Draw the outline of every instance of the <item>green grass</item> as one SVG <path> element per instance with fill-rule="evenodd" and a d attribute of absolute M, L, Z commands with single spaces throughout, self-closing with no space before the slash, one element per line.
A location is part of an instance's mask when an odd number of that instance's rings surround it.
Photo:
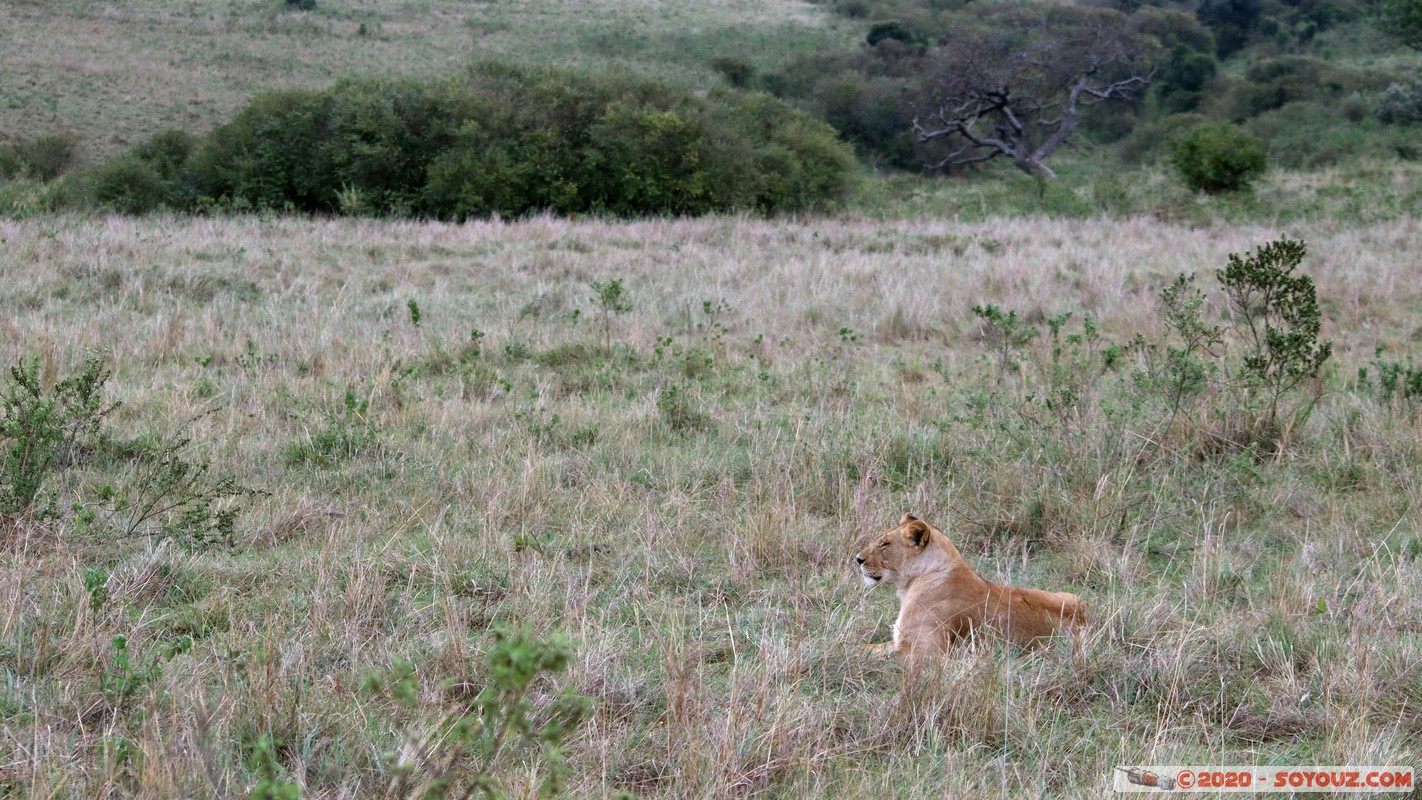
<path fill-rule="evenodd" d="M 1082 220 L 1149 216 L 1176 224 L 1202 226 L 1248 223 L 1286 227 L 1300 224 L 1345 227 L 1409 218 L 1422 204 L 1422 163 L 1378 158 L 1310 170 L 1276 169 L 1267 172 L 1252 191 L 1211 195 L 1191 192 L 1166 164 L 1107 170 L 1081 156 L 1067 157 L 1056 165 L 1058 180 L 1042 183 L 1006 165 L 996 165 L 973 175 L 948 179 L 902 174 L 874 175 L 863 180 L 848 205 L 857 213 L 889 220 L 908 218 L 946 218 L 984 221 L 1006 217 L 1050 216 Z"/>
<path fill-rule="evenodd" d="M 272 87 L 324 87 L 347 75 L 436 75 L 458 70 L 477 60 L 497 58 L 529 63 L 629 69 L 679 83 L 701 86 L 718 79 L 709 64 L 718 56 L 740 57 L 766 68 L 788 55 L 854 39 L 852 29 L 814 6 L 792 0 L 746 5 L 679 0 L 645 5 L 616 0 L 571 3 L 560 0 L 465 2 L 461 0 L 322 2 L 311 12 L 290 11 L 282 0 L 137 0 L 116 5 L 80 0 L 50 3 L 16 2 L 0 9 L 0 131 L 31 137 L 52 131 L 78 134 L 80 163 L 90 163 L 172 126 L 199 133 L 227 120 L 253 94 Z"/>
<path fill-rule="evenodd" d="M 110 359 L 115 440 L 152 441 L 189 419 L 194 451 L 261 496 L 238 521 L 235 545 L 189 549 L 164 538 L 113 539 L 102 526 L 20 517 L 0 527 L 0 784 L 16 796 L 230 796 L 256 786 L 264 753 L 307 796 L 388 796 L 403 746 L 431 739 L 482 685 L 491 625 L 514 622 L 569 635 L 575 648 L 566 679 L 539 684 L 535 706 L 566 684 L 593 699 L 593 718 L 571 739 L 572 795 L 711 796 L 1106 796 L 1115 764 L 1422 764 L 1419 499 L 1422 411 L 1356 378 L 1376 358 L 1422 362 L 1415 333 L 1422 282 L 1411 265 L 1422 231 L 1410 216 L 1366 224 L 1301 221 L 1287 232 L 1306 241 L 1336 354 L 1320 407 L 1277 457 L 1196 454 L 1188 426 L 1161 427 L 1125 401 L 1137 394 L 1127 372 L 1105 374 L 1068 414 L 1043 406 L 1050 354 L 1041 336 L 1015 357 L 1025 366 L 999 379 L 971 305 L 994 302 L 1038 327 L 1061 310 L 1096 316 L 1108 340 L 1161 336 L 1152 298 L 1182 270 L 1209 292 L 1225 257 L 1277 237 L 1277 225 L 1035 217 L 977 221 L 846 219 L 438 224 L 332 220 L 44 217 L 0 224 L 0 357 L 38 356 L 46 381 L 72 373 L 90 348 Z M 1082 594 L 1097 620 L 1080 645 L 1022 654 L 990 647 L 957 651 L 925 676 L 857 647 L 887 638 L 896 599 L 862 589 L 849 556 L 907 509 L 939 523 L 986 578 Z M 69 497 L 92 502 L 103 484 L 132 480 L 124 448 L 76 466 Z M 393 705 L 360 686 L 408 659 L 423 686 L 412 707 Z M 601 325 L 593 285 L 621 279 L 632 308 Z M 516 793 L 539 779 L 532 762 L 508 761 L 494 771 Z"/>

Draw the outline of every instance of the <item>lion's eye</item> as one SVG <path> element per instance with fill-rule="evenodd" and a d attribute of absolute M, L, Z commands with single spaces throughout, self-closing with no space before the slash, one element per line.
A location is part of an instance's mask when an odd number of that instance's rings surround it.
<path fill-rule="evenodd" d="M 885 548 L 889 547 L 889 542 L 885 541 L 880 543 L 880 548 Z"/>

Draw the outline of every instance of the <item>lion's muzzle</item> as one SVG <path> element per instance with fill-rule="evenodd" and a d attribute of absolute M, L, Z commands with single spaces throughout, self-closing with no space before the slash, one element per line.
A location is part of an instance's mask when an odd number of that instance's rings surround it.
<path fill-rule="evenodd" d="M 867 566 L 865 557 L 861 555 L 855 557 L 861 577 L 866 586 L 873 586 L 884 580 L 885 575 L 881 572 L 874 572 Z"/>

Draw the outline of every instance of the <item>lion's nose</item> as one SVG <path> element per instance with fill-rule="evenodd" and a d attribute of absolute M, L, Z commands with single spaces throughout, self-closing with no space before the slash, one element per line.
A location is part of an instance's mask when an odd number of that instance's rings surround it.
<path fill-rule="evenodd" d="M 865 558 L 861 556 L 855 556 L 855 560 L 859 565 L 863 565 L 865 562 Z"/>

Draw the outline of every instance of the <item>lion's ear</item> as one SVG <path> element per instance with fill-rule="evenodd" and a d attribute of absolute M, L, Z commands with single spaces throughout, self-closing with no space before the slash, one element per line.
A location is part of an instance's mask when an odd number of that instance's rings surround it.
<path fill-rule="evenodd" d="M 905 513 L 902 517 L 900 521 L 900 525 L 906 524 L 913 521 L 917 521 L 919 519 L 910 513 Z"/>
<path fill-rule="evenodd" d="M 908 526 L 904 531 L 904 538 L 910 545 L 916 548 L 922 548 L 926 547 L 930 540 L 930 531 L 927 524 L 917 519 L 912 519 Z"/>

